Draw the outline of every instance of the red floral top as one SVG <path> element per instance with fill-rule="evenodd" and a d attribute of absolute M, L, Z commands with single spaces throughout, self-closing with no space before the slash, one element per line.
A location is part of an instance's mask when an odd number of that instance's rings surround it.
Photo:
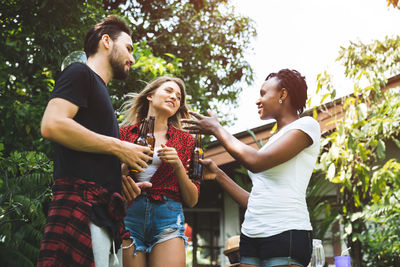
<path fill-rule="evenodd" d="M 150 198 L 154 200 L 161 201 L 163 195 L 177 201 L 182 202 L 178 180 L 175 173 L 175 169 L 170 164 L 163 161 L 152 177 L 150 181 L 152 184 L 152 188 L 146 188 L 145 191 Z M 166 146 L 175 148 L 182 163 L 187 172 L 187 165 L 195 145 L 194 139 L 190 134 L 181 130 L 177 129 L 170 124 L 166 135 L 168 139 Z M 134 142 L 138 137 L 140 133 L 140 124 L 136 123 L 135 125 L 120 127 L 120 139 L 124 141 Z M 196 186 L 199 194 L 200 192 L 200 186 L 198 181 L 195 181 L 191 180 Z"/>

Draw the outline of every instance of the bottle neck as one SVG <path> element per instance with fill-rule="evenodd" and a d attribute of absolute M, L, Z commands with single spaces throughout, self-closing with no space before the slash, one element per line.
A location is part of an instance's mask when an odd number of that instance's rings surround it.
<path fill-rule="evenodd" d="M 153 135 L 154 133 L 154 126 L 155 118 L 154 116 L 150 116 L 148 122 L 148 127 L 147 125 L 148 133 L 149 133 Z"/>
<path fill-rule="evenodd" d="M 201 135 L 200 134 L 196 134 L 195 146 L 200 148 L 201 146 Z"/>
<path fill-rule="evenodd" d="M 146 137 L 147 133 L 148 126 L 148 122 L 147 120 L 143 120 L 142 123 L 140 130 L 140 137 Z"/>

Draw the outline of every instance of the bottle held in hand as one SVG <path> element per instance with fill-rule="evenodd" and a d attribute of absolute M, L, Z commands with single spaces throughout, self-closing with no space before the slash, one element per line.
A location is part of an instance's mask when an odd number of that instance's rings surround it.
<path fill-rule="evenodd" d="M 143 121 L 142 119 L 140 130 L 139 137 L 136 139 L 134 143 L 138 145 L 145 146 L 147 146 L 147 139 L 146 141 L 147 133 L 147 129 L 148 121 L 144 119 Z"/>
<path fill-rule="evenodd" d="M 201 180 L 202 176 L 202 165 L 199 161 L 199 159 L 203 159 L 204 158 L 204 154 L 203 150 L 201 146 L 201 136 L 200 134 L 196 134 L 195 141 L 195 147 L 192 154 L 189 170 L 189 175 L 191 179 L 196 180 Z"/>
<path fill-rule="evenodd" d="M 155 140 L 154 133 L 154 117 L 150 116 L 149 120 L 144 119 L 141 123 L 139 136 L 134 143 L 138 145 L 145 146 L 151 145 L 150 146 L 150 148 L 154 151 Z M 134 173 L 137 173 L 138 171 L 134 169 L 129 170 Z M 152 164 L 152 160 L 149 160 L 148 164 Z"/>

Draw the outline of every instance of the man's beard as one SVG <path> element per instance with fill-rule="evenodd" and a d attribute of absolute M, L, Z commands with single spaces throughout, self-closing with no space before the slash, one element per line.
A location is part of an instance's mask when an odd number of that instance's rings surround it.
<path fill-rule="evenodd" d="M 122 57 L 117 51 L 114 47 L 110 55 L 110 63 L 113 73 L 113 78 L 120 80 L 124 80 L 128 77 L 129 71 L 130 70 L 126 71 L 125 68 L 125 62 L 121 59 Z"/>

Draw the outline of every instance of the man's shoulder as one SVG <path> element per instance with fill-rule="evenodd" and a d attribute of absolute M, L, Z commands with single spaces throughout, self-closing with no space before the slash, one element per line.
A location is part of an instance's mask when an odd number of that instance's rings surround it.
<path fill-rule="evenodd" d="M 67 71 L 90 71 L 90 69 L 88 65 L 80 62 L 75 62 L 71 64 L 64 70 Z"/>
<path fill-rule="evenodd" d="M 81 78 L 89 76 L 91 72 L 90 68 L 85 64 L 78 62 L 76 62 L 71 64 L 61 72 L 60 77 L 70 77 L 72 76 L 77 77 L 81 77 Z"/>

